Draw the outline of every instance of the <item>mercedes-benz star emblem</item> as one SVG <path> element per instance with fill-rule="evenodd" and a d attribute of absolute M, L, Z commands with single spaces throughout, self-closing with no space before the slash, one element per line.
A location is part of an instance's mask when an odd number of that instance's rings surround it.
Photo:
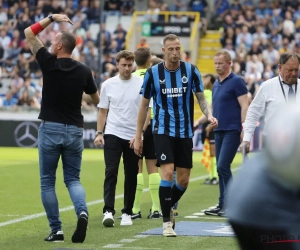
<path fill-rule="evenodd" d="M 38 125 L 33 122 L 27 122 L 27 121 L 19 124 L 16 128 L 14 132 L 14 135 L 16 143 L 19 147 L 36 147 L 38 143 L 38 138 L 37 140 L 38 132 Z"/>

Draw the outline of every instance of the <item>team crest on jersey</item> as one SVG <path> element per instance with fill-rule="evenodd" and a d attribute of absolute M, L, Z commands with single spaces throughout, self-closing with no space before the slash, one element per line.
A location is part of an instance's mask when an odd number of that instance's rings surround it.
<path fill-rule="evenodd" d="M 165 84 L 165 79 L 163 80 L 159 80 L 160 84 Z"/>
<path fill-rule="evenodd" d="M 182 83 L 185 84 L 188 82 L 188 78 L 184 75 L 181 80 L 182 80 Z"/>
<path fill-rule="evenodd" d="M 161 158 L 160 156 L 161 160 L 164 160 L 162 161 L 166 160 L 166 155 L 162 153 Z"/>

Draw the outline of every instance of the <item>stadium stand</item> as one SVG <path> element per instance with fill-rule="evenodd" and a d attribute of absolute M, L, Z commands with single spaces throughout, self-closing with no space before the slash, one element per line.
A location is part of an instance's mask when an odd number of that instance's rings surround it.
<path fill-rule="evenodd" d="M 143 36 L 156 56 L 163 56 L 159 53 L 163 34 L 159 36 L 150 35 L 144 36 L 145 22 L 150 22 L 153 27 L 161 27 L 157 24 L 183 23 L 190 23 L 190 33 L 187 37 L 183 34 L 184 28 L 178 34 L 182 39 L 183 48 L 182 59 L 196 64 L 202 74 L 215 73 L 213 62 L 213 57 L 216 51 L 223 48 L 229 51 L 233 59 L 233 71 L 245 78 L 249 92 L 253 99 L 262 82 L 277 74 L 278 56 L 285 51 L 291 51 L 300 52 L 300 6 L 299 1 L 281 0 L 218 0 L 211 1 L 205 0 L 198 1 L 192 0 L 128 0 L 124 1 L 116 0 L 105 0 L 102 20 L 102 31 L 101 42 L 99 37 L 100 9 L 100 0 L 2 0 L 0 11 L 0 100 L 1 110 L 20 110 L 26 105 L 26 109 L 36 109 L 35 102 L 40 100 L 42 76 L 36 63 L 29 50 L 24 37 L 23 31 L 28 26 L 52 13 L 65 13 L 74 21 L 74 26 L 66 24 L 54 24 L 41 33 L 39 37 L 46 47 L 50 48 L 52 39 L 59 30 L 67 29 L 73 32 L 77 38 L 77 45 L 73 54 L 73 58 L 87 64 L 94 72 L 95 79 L 99 87 L 102 81 L 115 75 L 117 71 L 114 58 L 119 51 L 126 48 L 134 51 Z M 95 110 L 94 106 L 83 103 L 83 111 Z M 26 101 L 19 100 L 25 90 L 27 97 Z M 30 82 L 30 92 L 24 84 L 25 80 Z M 199 117 L 200 111 L 196 105 L 195 116 Z M 23 81 L 16 81 L 17 74 Z M 13 101 L 5 100 L 14 97 Z M 101 57 L 101 73 L 99 63 Z M 37 93 L 31 92 L 33 87 Z"/>

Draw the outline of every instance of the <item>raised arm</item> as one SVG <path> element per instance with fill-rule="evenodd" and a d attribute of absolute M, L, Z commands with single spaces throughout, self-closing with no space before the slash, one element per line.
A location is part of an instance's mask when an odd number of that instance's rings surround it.
<path fill-rule="evenodd" d="M 26 28 L 24 32 L 25 34 L 26 39 L 30 47 L 30 49 L 34 56 L 36 56 L 37 51 L 44 46 L 41 41 L 37 38 L 37 35 L 52 22 L 54 21 L 59 22 L 68 22 L 71 24 L 73 24 L 69 18 L 65 15 L 59 14 L 55 14 L 45 18 L 38 22 Z"/>

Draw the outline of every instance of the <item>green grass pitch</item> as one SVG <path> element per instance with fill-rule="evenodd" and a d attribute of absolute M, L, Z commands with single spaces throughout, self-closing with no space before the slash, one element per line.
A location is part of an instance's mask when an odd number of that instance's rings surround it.
<path fill-rule="evenodd" d="M 174 238 L 165 238 L 161 236 L 150 236 L 143 238 L 136 237 L 141 232 L 162 226 L 162 220 L 148 220 L 147 216 L 151 207 L 151 199 L 148 190 L 143 193 L 141 205 L 142 219 L 133 221 L 134 225 L 130 227 L 120 227 L 120 221 L 116 220 L 114 228 L 104 228 L 102 220 L 104 169 L 103 151 L 95 149 L 85 149 L 83 155 L 81 180 L 86 192 L 89 209 L 89 225 L 86 239 L 83 244 L 71 244 L 71 237 L 75 228 L 77 219 L 68 193 L 63 182 L 61 164 L 58 168 L 56 189 L 61 210 L 61 216 L 65 238 L 65 243 L 49 243 L 42 241 L 49 233 L 49 228 L 40 197 L 38 155 L 37 149 L 17 148 L 0 148 L 0 187 L 1 206 L 0 213 L 0 250 L 19 250 L 85 249 L 135 249 L 210 250 L 234 250 L 239 248 L 234 237 L 209 237 L 181 236 Z M 184 217 L 200 211 L 216 204 L 218 197 L 218 187 L 205 185 L 202 184 L 207 175 L 206 171 L 200 163 L 202 153 L 194 152 L 194 165 L 188 190 L 180 201 L 178 209 L 180 215 L 176 220 L 205 221 L 223 222 L 222 218 L 203 217 L 189 220 Z M 117 212 L 116 216 L 120 216 L 123 201 L 122 197 L 123 191 L 123 168 L 121 160 L 118 183 L 116 193 L 117 197 L 115 207 Z M 237 153 L 232 169 L 237 168 L 241 162 L 241 154 Z M 145 170 L 145 188 L 148 188 L 148 178 Z"/>

